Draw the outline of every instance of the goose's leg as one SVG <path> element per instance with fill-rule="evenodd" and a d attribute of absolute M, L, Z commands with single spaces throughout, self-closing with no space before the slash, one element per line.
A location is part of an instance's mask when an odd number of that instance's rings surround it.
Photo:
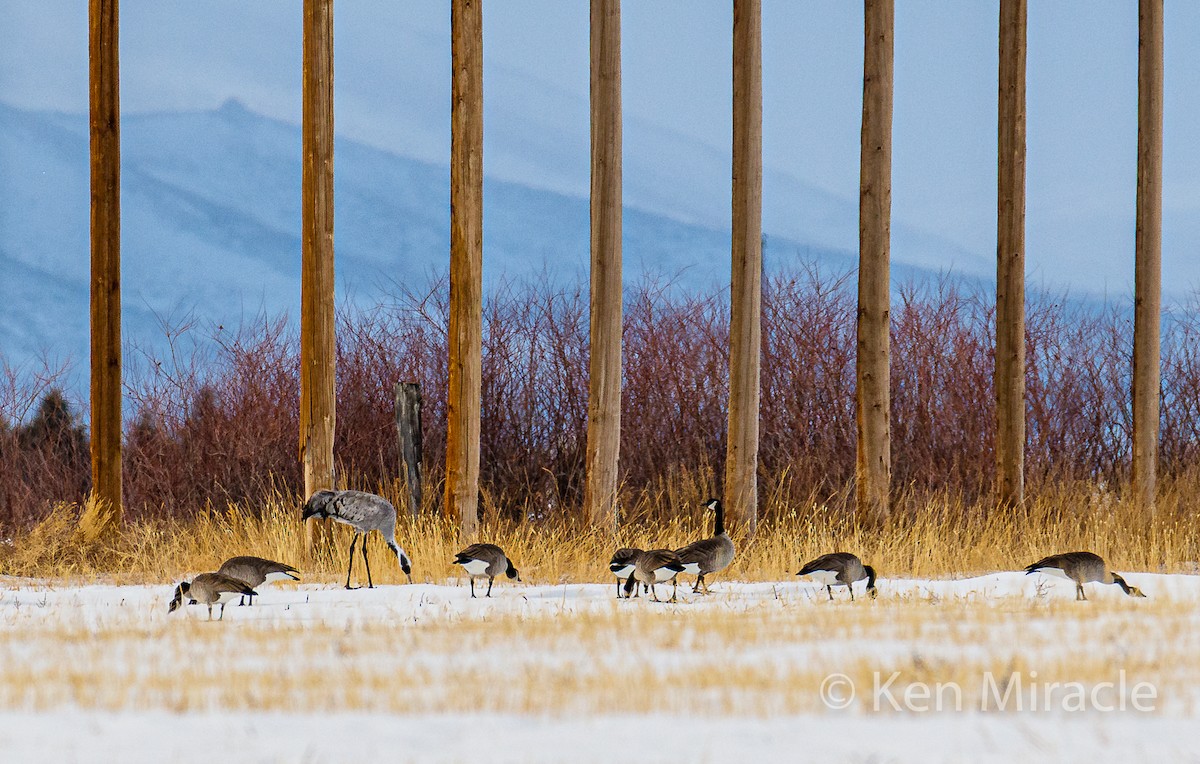
<path fill-rule="evenodd" d="M 208 606 L 208 620 L 211 621 L 212 619 L 212 606 L 210 603 Z"/>
<path fill-rule="evenodd" d="M 494 576 L 489 576 L 489 584 L 487 592 L 484 597 L 491 597 L 492 586 L 494 582 Z"/>
<path fill-rule="evenodd" d="M 677 602 L 678 575 L 672 578 L 673 587 L 673 591 L 672 596 L 670 602 Z"/>
<path fill-rule="evenodd" d="M 345 588 L 347 589 L 351 589 L 350 580 L 353 564 L 355 546 L 358 539 L 358 534 L 356 533 L 352 536 L 352 540 L 349 553 L 349 563 Z"/>
<path fill-rule="evenodd" d="M 703 582 L 703 593 L 707 595 L 710 593 L 708 585 L 706 580 L 702 574 L 699 579 Z"/>
<path fill-rule="evenodd" d="M 622 586 L 621 583 L 621 579 L 617 578 L 617 598 L 620 599 L 621 597 L 621 590 Z"/>
<path fill-rule="evenodd" d="M 474 587 L 474 575 L 469 577 L 470 584 L 471 598 L 476 598 Z"/>
<path fill-rule="evenodd" d="M 221 602 L 220 615 L 218 619 L 219 620 L 223 620 L 224 611 L 225 607 L 225 603 Z"/>
<path fill-rule="evenodd" d="M 662 602 L 657 598 L 656 591 L 655 583 L 650 583 L 650 589 L 652 600 L 655 602 Z"/>
<path fill-rule="evenodd" d="M 829 601 L 833 601 L 832 591 L 832 587 L 829 585 L 827 585 L 827 592 L 829 597 Z"/>
<path fill-rule="evenodd" d="M 1077 591 L 1076 601 L 1087 601 L 1086 595 L 1083 588 L 1082 584 L 1077 583 L 1076 587 Z"/>
<path fill-rule="evenodd" d="M 850 594 L 850 598 L 853 603 L 855 599 L 853 591 L 853 585 L 848 583 L 847 587 Z"/>
<path fill-rule="evenodd" d="M 368 578 L 368 588 L 373 588 L 373 584 L 369 566 L 369 560 L 366 548 L 366 535 L 364 534 L 362 539 L 362 543 L 360 547 L 361 554 L 367 570 Z"/>

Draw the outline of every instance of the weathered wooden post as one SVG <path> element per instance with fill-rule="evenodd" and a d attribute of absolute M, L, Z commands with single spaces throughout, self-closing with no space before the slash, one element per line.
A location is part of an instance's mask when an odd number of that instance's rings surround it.
<path fill-rule="evenodd" d="M 91 443 L 92 495 L 113 528 L 122 520 L 122 433 L 120 255 L 120 145 L 118 0 L 89 0 L 89 121 L 91 202 L 90 208 L 91 272 L 90 289 Z"/>
<path fill-rule="evenodd" d="M 478 504 L 480 439 L 482 312 L 483 122 L 483 50 L 481 0 L 451 0 L 452 68 L 451 157 L 451 228 L 447 461 L 444 513 L 458 522 L 462 542 L 474 541 L 478 531 Z"/>
<path fill-rule="evenodd" d="M 1132 446 L 1132 488 L 1135 502 L 1147 511 L 1154 512 L 1156 497 L 1156 479 L 1160 415 L 1161 253 L 1164 33 L 1162 0 L 1139 0 L 1138 108 L 1138 151 L 1135 258 L 1135 307 L 1132 382 L 1133 441 Z"/>
<path fill-rule="evenodd" d="M 590 221 L 591 229 L 590 360 L 585 506 L 589 523 L 610 533 L 616 532 L 618 475 L 621 417 L 622 259 L 622 137 L 620 37 L 620 0 L 590 0 L 591 180 Z"/>
<path fill-rule="evenodd" d="M 857 334 L 857 440 L 856 501 L 860 517 L 882 520 L 890 514 L 890 382 L 889 359 L 891 145 L 893 78 L 894 0 L 865 0 L 865 36 L 860 179 L 860 255 Z"/>
<path fill-rule="evenodd" d="M 413 382 L 400 382 L 395 387 L 395 414 L 398 440 L 409 503 L 409 512 L 414 517 L 419 513 L 422 505 L 422 472 L 423 445 L 422 430 L 422 396 L 420 384 Z"/>
<path fill-rule="evenodd" d="M 1025 169 L 1026 147 L 1026 50 L 1027 0 L 1001 0 L 999 23 L 997 289 L 996 308 L 996 341 L 994 379 L 996 414 L 995 444 L 997 501 L 1000 506 L 1016 507 L 1024 501 L 1023 480 L 1025 433 Z"/>
<path fill-rule="evenodd" d="M 335 372 L 334 253 L 333 163 L 334 159 L 332 0 L 304 0 L 302 111 L 302 248 L 300 436 L 299 451 L 304 470 L 305 496 L 334 485 Z M 306 523 L 306 542 L 311 552 L 319 522 L 327 527 L 327 522 L 311 519 Z"/>
<path fill-rule="evenodd" d="M 734 0 L 733 15 L 732 245 L 728 433 L 724 496 L 731 520 L 753 534 L 757 525 L 757 478 L 759 431 L 761 341 L 762 198 L 762 121 L 761 0 Z"/>

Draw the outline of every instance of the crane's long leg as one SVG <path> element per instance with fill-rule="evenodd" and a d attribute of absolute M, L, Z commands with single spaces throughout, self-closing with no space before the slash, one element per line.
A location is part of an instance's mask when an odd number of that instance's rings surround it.
<path fill-rule="evenodd" d="M 373 582 L 371 576 L 369 565 L 369 560 L 366 548 L 366 539 L 367 537 L 364 533 L 362 540 L 363 543 L 360 546 L 360 550 L 366 567 L 368 578 L 368 588 L 373 588 Z"/>
<path fill-rule="evenodd" d="M 358 539 L 358 535 L 356 532 L 353 536 L 349 552 L 349 563 L 345 588 L 347 589 L 351 589 L 350 580 L 353 564 L 355 546 Z"/>

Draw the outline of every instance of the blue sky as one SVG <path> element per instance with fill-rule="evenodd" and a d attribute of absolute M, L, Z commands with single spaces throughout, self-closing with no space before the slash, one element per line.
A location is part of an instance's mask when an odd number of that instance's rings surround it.
<path fill-rule="evenodd" d="M 1136 148 L 1137 5 L 1125 0 L 1031 0 L 1029 12 L 1028 270 L 1031 281 L 1123 296 L 1132 282 L 1134 188 Z M 997 1 L 903 0 L 897 4 L 893 206 L 895 218 L 986 259 L 994 254 L 996 33 Z M 234 96 L 259 113 L 299 121 L 300 1 L 123 3 L 122 8 L 122 107 L 128 112 L 210 108 Z M 492 0 L 485 5 L 485 80 L 489 133 L 485 162 L 490 174 L 586 195 L 587 1 L 579 0 Z M 862 41 L 862 4 L 845 0 L 764 0 L 764 159 L 766 166 L 840 198 L 857 197 Z M 423 0 L 341 0 L 335 8 L 337 121 L 340 133 L 400 153 L 444 162 L 448 149 L 448 3 Z M 623 68 L 627 151 L 653 155 L 662 135 L 676 136 L 688 152 L 727 156 L 730 130 L 730 2 L 626 0 L 623 10 Z M 1167 3 L 1166 136 L 1164 277 L 1169 291 L 1200 285 L 1200 152 L 1192 138 L 1197 109 L 1189 95 L 1200 91 L 1200 3 Z M 2 1 L 7 22 L 0 30 L 0 99 L 17 107 L 86 111 L 86 0 Z M 683 215 L 689 193 L 711 200 L 727 193 L 727 172 L 681 187 L 673 202 Z M 677 173 L 678 155 L 666 154 L 653 182 L 668 183 Z M 561 136 L 565 159 L 552 165 L 545 162 L 545 146 Z M 537 122 L 540 145 L 522 143 L 521 120 Z M 712 216 L 716 205 L 696 203 L 695 215 Z M 842 231 L 846 247 L 856 246 L 852 232 Z"/>

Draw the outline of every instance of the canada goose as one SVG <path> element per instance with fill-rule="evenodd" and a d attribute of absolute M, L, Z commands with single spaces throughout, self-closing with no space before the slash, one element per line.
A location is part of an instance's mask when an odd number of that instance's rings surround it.
<path fill-rule="evenodd" d="M 190 582 L 184 581 L 176 587 L 173 598 L 169 604 L 168 613 L 172 612 L 182 605 L 186 597 L 190 602 L 207 605 L 209 620 L 212 620 L 212 604 L 221 604 L 220 619 L 222 619 L 225 605 L 239 595 L 253 596 L 257 594 L 252 587 L 237 579 L 217 573 L 204 573 L 198 575 Z"/>
<path fill-rule="evenodd" d="M 474 579 L 488 577 L 489 585 L 485 598 L 490 596 L 495 577 L 503 573 L 510 579 L 521 581 L 518 572 L 501 548 L 492 544 L 478 543 L 471 545 L 457 554 L 453 564 L 462 565 L 469 577 L 471 589 L 471 597 L 475 598 Z"/>
<path fill-rule="evenodd" d="M 705 579 L 705 575 L 721 571 L 731 563 L 735 554 L 735 546 L 725 530 L 724 521 L 724 508 L 721 501 L 711 497 L 704 506 L 715 513 L 714 536 L 693 543 L 676 550 L 683 565 L 685 573 L 697 576 L 693 592 L 699 592 L 703 587 L 703 593 L 708 594 L 709 590 Z"/>
<path fill-rule="evenodd" d="M 1102 557 L 1090 552 L 1070 552 L 1046 557 L 1025 568 L 1026 575 L 1036 572 L 1063 577 L 1076 583 L 1076 600 L 1087 600 L 1082 583 L 1093 582 L 1104 584 L 1117 584 L 1128 596 L 1139 597 L 1146 596 L 1139 588 L 1129 586 L 1121 576 L 1110 571 Z"/>
<path fill-rule="evenodd" d="M 622 583 L 629 578 L 634 569 L 637 557 L 644 551 L 637 548 L 620 548 L 614 554 L 609 564 L 610 571 L 614 573 L 617 579 L 617 599 L 621 598 Z"/>
<path fill-rule="evenodd" d="M 797 576 L 809 576 L 826 586 L 830 601 L 833 600 L 832 585 L 844 585 L 848 588 L 852 602 L 854 598 L 852 583 L 867 578 L 866 590 L 873 599 L 878 595 L 875 584 L 876 572 L 871 566 L 863 565 L 860 559 L 854 554 L 842 552 L 836 552 L 821 556 L 803 565 Z"/>
<path fill-rule="evenodd" d="M 319 519 L 329 518 L 355 528 L 356 533 L 351 542 L 346 587 L 351 590 L 350 577 L 353 566 L 354 545 L 361 535 L 362 539 L 361 554 L 367 570 L 369 588 L 373 588 L 366 548 L 366 534 L 375 529 L 385 538 L 388 547 L 396 556 L 401 568 L 412 584 L 410 561 L 403 549 L 398 546 L 395 539 L 396 511 L 393 505 L 385 499 L 375 494 L 349 490 L 334 491 L 322 490 L 314 493 L 303 506 L 302 521 L 314 516 Z"/>
<path fill-rule="evenodd" d="M 670 602 L 675 602 L 677 598 L 677 575 L 685 569 L 676 552 L 668 549 L 657 549 L 642 552 L 637 556 L 633 571 L 626 580 L 624 590 L 627 597 L 633 592 L 636 597 L 637 582 L 641 582 L 650 586 L 651 597 L 655 602 L 659 602 L 655 588 L 656 583 L 670 581 L 674 582 L 673 593 Z"/>
<path fill-rule="evenodd" d="M 218 574 L 225 575 L 242 581 L 253 588 L 265 583 L 270 583 L 282 580 L 300 581 L 297 569 L 286 564 L 252 556 L 236 556 L 225 561 L 218 570 Z M 244 604 L 244 596 L 239 604 Z M 252 596 L 249 603 L 253 604 Z"/>

